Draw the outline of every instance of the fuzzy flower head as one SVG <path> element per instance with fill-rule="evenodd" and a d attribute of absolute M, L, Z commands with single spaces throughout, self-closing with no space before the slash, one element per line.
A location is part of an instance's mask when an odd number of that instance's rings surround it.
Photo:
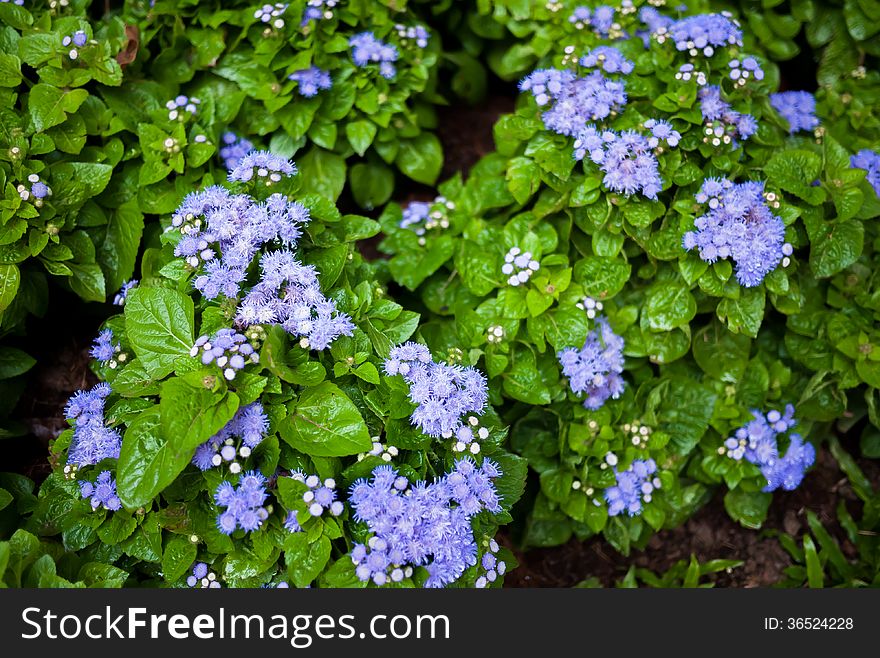
<path fill-rule="evenodd" d="M 268 512 L 264 506 L 267 496 L 265 488 L 266 478 L 260 473 L 256 471 L 249 471 L 242 475 L 236 488 L 228 482 L 221 483 L 215 491 L 214 500 L 217 506 L 226 509 L 217 516 L 216 524 L 221 533 L 231 535 L 237 528 L 249 532 L 259 529 L 262 524 L 268 517 Z"/>
<path fill-rule="evenodd" d="M 349 45 L 352 50 L 352 57 L 355 64 L 361 68 L 378 63 L 380 75 L 387 79 L 393 79 L 396 74 L 395 62 L 399 59 L 399 53 L 396 47 L 377 39 L 372 32 L 363 32 L 353 36 L 349 40 Z"/>
<path fill-rule="evenodd" d="M 285 26 L 285 22 L 282 16 L 290 5 L 279 3 L 273 4 L 265 4 L 254 11 L 253 17 L 264 23 L 271 26 L 276 29 L 281 29 Z"/>
<path fill-rule="evenodd" d="M 256 179 L 264 181 L 266 185 L 280 182 L 283 177 L 293 177 L 297 172 L 295 165 L 289 160 L 275 155 L 268 151 L 251 151 L 239 160 L 236 166 L 230 171 L 227 178 L 231 181 L 249 182 Z"/>
<path fill-rule="evenodd" d="M 789 123 L 789 132 L 793 134 L 799 131 L 812 131 L 820 124 L 815 114 L 816 108 L 815 97 L 811 93 L 804 91 L 786 91 L 769 95 L 771 106 Z"/>
<path fill-rule="evenodd" d="M 789 446 L 783 457 L 780 453 L 779 436 L 788 433 L 796 424 L 793 405 L 789 404 L 782 413 L 777 410 L 771 410 L 765 414 L 757 410 L 752 410 L 753 420 L 737 430 L 734 435 L 726 439 L 719 452 L 739 461 L 743 459 L 759 467 L 767 482 L 764 491 L 773 491 L 779 488 L 789 491 L 795 489 L 803 479 L 805 472 L 815 462 L 815 450 L 812 444 L 803 441 L 799 434 L 793 433 L 789 434 Z"/>
<path fill-rule="evenodd" d="M 186 581 L 188 587 L 193 588 L 221 588 L 221 585 L 217 577 L 216 573 L 212 571 L 206 563 L 202 562 L 198 562 L 193 565 L 191 572 Z"/>
<path fill-rule="evenodd" d="M 344 510 L 343 502 L 337 500 L 336 483 L 334 479 L 328 478 L 322 481 L 317 475 L 307 475 L 301 472 L 293 472 L 290 477 L 302 483 L 309 489 L 303 494 L 303 501 L 308 507 L 309 514 L 314 517 L 322 516 L 325 511 L 334 516 L 340 516 Z"/>
<path fill-rule="evenodd" d="M 23 184 L 16 185 L 16 190 L 21 200 L 33 203 L 35 207 L 40 208 L 44 205 L 46 198 L 52 195 L 52 189 L 42 180 L 38 174 L 33 173 L 27 176 L 27 185 Z"/>
<path fill-rule="evenodd" d="M 110 471 L 106 470 L 100 473 L 94 483 L 83 481 L 79 482 L 81 498 L 89 500 L 93 511 L 101 507 L 107 510 L 114 511 L 121 509 L 122 505 L 117 493 L 117 486 L 116 481 L 112 476 Z"/>
<path fill-rule="evenodd" d="M 711 85 L 700 88 L 698 95 L 701 111 L 705 122 L 703 142 L 716 147 L 722 144 L 737 146 L 739 140 L 747 139 L 757 132 L 757 121 L 750 115 L 735 111 L 722 97 L 720 87 Z"/>
<path fill-rule="evenodd" d="M 108 328 L 101 331 L 96 338 L 90 351 L 90 356 L 112 369 L 116 369 L 120 363 L 124 363 L 128 357 L 126 353 L 122 351 L 120 342 L 114 342 L 114 336 L 112 330 Z"/>
<path fill-rule="evenodd" d="M 216 434 L 197 448 L 191 462 L 202 471 L 227 464 L 231 473 L 236 474 L 242 471 L 240 460 L 248 459 L 252 452 L 263 440 L 268 432 L 269 426 L 268 418 L 260 402 L 254 402 L 238 409 L 232 419 Z"/>
<path fill-rule="evenodd" d="M 86 46 L 88 39 L 87 33 L 82 30 L 78 30 L 72 34 L 66 35 L 62 40 L 62 46 L 69 47 L 68 56 L 70 60 L 76 60 L 79 56 L 79 48 Z"/>
<path fill-rule="evenodd" d="M 288 76 L 289 79 L 298 83 L 298 93 L 302 96 L 308 98 L 314 97 L 322 90 L 329 90 L 332 86 L 332 80 L 328 71 L 323 70 L 315 66 L 309 68 L 296 71 Z"/>
<path fill-rule="evenodd" d="M 661 488 L 661 481 L 657 475 L 657 465 L 653 459 L 641 460 L 637 459 L 625 470 L 619 471 L 615 468 L 616 484 L 605 489 L 604 497 L 608 506 L 608 516 L 615 516 L 625 513 L 629 516 L 636 516 L 642 513 L 644 503 L 650 503 L 655 490 Z M 605 456 L 605 465 L 614 468 L 619 460 L 612 452 Z"/>
<path fill-rule="evenodd" d="M 748 56 L 740 60 L 736 58 L 730 60 L 728 64 L 729 70 L 728 76 L 738 86 L 745 86 L 749 80 L 755 80 L 760 81 L 764 79 L 764 72 L 761 68 L 756 58 Z"/>
<path fill-rule="evenodd" d="M 477 550 L 470 519 L 482 511 L 501 512 L 501 505 L 493 481 L 502 474 L 495 463 L 485 459 L 480 467 L 467 457 L 457 461 L 451 471 L 432 483 L 420 482 L 413 484 L 388 465 L 375 468 L 370 479 L 360 479 L 351 486 L 349 500 L 356 520 L 366 523 L 372 536 L 365 544 L 356 544 L 351 554 L 357 576 L 363 582 L 370 581 L 379 586 L 392 582 L 398 582 L 411 575 L 414 566 L 425 566 L 429 574 L 425 587 L 442 587 L 457 580 L 466 569 L 477 564 Z"/>
<path fill-rule="evenodd" d="M 653 141 L 632 130 L 620 132 L 609 130 L 599 131 L 594 125 L 587 125 L 577 136 L 574 143 L 575 159 L 582 160 L 588 157 L 594 163 L 604 172 L 603 184 L 607 189 L 629 196 L 638 193 L 650 199 L 655 199 L 662 188 L 662 180 L 659 174 L 659 163 L 651 147 Z M 677 144 L 676 132 L 671 130 L 671 125 L 669 131 L 660 131 Z"/>
<path fill-rule="evenodd" d="M 190 351 L 190 356 L 199 357 L 203 365 L 216 364 L 222 371 L 225 379 L 233 380 L 238 372 L 250 363 L 259 363 L 259 355 L 248 341 L 245 335 L 228 328 L 218 330 L 213 336 L 204 335 L 198 338 Z"/>
<path fill-rule="evenodd" d="M 580 65 L 589 68 L 599 68 L 608 73 L 618 73 L 626 75 L 632 72 L 634 68 L 633 62 L 625 58 L 620 51 L 616 48 L 608 46 L 598 46 L 590 51 L 579 60 Z"/>
<path fill-rule="evenodd" d="M 469 445 L 476 438 L 469 427 L 461 419 L 468 414 L 482 414 L 488 399 L 487 383 L 485 377 L 475 368 L 434 362 L 426 346 L 411 342 L 407 342 L 391 350 L 389 357 L 384 364 L 385 373 L 390 376 L 401 375 L 410 387 L 409 399 L 418 406 L 411 416 L 411 423 L 421 431 L 431 437 L 447 439 L 454 438 Z"/>
<path fill-rule="evenodd" d="M 742 46 L 743 34 L 738 23 L 732 17 L 730 13 L 725 11 L 720 13 L 703 14 L 687 17 L 677 21 L 668 26 L 663 34 L 673 41 L 678 51 L 686 52 L 693 57 L 701 54 L 706 57 L 711 57 L 717 48 L 726 47 L 731 45 Z"/>
<path fill-rule="evenodd" d="M 65 409 L 65 415 L 74 425 L 74 433 L 68 450 L 67 463 L 79 467 L 96 464 L 107 458 L 118 459 L 122 438 L 118 430 L 108 428 L 105 424 L 104 413 L 106 399 L 111 393 L 110 385 L 102 382 L 90 390 L 77 392 L 69 400 Z"/>
<path fill-rule="evenodd" d="M 339 4 L 340 0 L 308 0 L 304 10 L 301 25 L 304 26 L 311 20 L 328 20 L 334 17 L 333 9 Z"/>
<path fill-rule="evenodd" d="M 195 115 L 200 104 L 200 99 L 193 97 L 188 97 L 184 95 L 180 95 L 166 102 L 166 109 L 168 109 L 168 116 L 169 120 L 176 120 L 183 121 Z"/>
<path fill-rule="evenodd" d="M 489 539 L 484 542 L 484 551 L 479 563 L 480 568 L 484 572 L 475 580 L 475 587 L 479 589 L 485 588 L 490 586 L 497 581 L 499 577 L 503 576 L 507 569 L 507 564 L 497 555 L 500 549 L 500 547 L 494 539 Z"/>
<path fill-rule="evenodd" d="M 422 49 L 426 48 L 430 39 L 430 35 L 426 28 L 422 25 L 406 26 L 402 24 L 395 24 L 394 29 L 400 42 L 401 46 L 406 47 L 413 43 L 417 48 Z"/>
<path fill-rule="evenodd" d="M 604 315 L 596 319 L 596 328 L 588 333 L 584 346 L 580 348 L 565 348 L 557 354 L 564 376 L 568 378 L 571 390 L 576 394 L 586 394 L 584 407 L 591 410 L 599 409 L 610 398 L 616 399 L 624 392 L 625 382 L 622 376 L 624 361 L 623 353 L 624 343 L 623 338 L 615 334 Z"/>
<path fill-rule="evenodd" d="M 239 137 L 234 132 L 225 132 L 222 137 L 223 145 L 219 151 L 219 157 L 222 159 L 227 170 L 234 170 L 238 165 L 243 157 L 254 150 L 253 145 L 250 141 L 243 137 Z"/>
<path fill-rule="evenodd" d="M 137 279 L 131 279 L 123 284 L 120 290 L 114 297 L 113 304 L 117 306 L 124 306 L 128 293 L 131 289 L 137 286 L 139 282 Z"/>
<path fill-rule="evenodd" d="M 518 247 L 511 247 L 505 256 L 504 263 L 501 269 L 503 275 L 507 277 L 508 284 L 515 287 L 527 283 L 531 276 L 540 269 L 540 265 L 538 261 L 532 257 L 532 253 L 528 251 L 524 252 Z"/>
<path fill-rule="evenodd" d="M 851 157 L 850 162 L 851 167 L 865 170 L 867 173 L 866 178 L 868 182 L 873 188 L 876 194 L 880 197 L 880 154 L 869 149 L 863 149 Z"/>
<path fill-rule="evenodd" d="M 792 253 L 792 248 L 784 239 L 785 228 L 781 219 L 773 214 L 765 202 L 763 182 L 751 182 L 736 184 L 727 179 L 706 178 L 695 198 L 697 202 L 708 205 L 708 212 L 695 220 L 695 230 L 683 234 L 683 245 L 686 250 L 698 249 L 701 260 L 712 263 L 719 259 L 731 258 L 735 263 L 737 279 L 742 286 L 751 287 L 759 285 L 767 274 L 776 268 L 783 259 Z"/>
<path fill-rule="evenodd" d="M 432 202 L 412 201 L 402 210 L 402 219 L 398 227 L 414 231 L 419 237 L 419 244 L 424 246 L 426 242 L 425 236 L 428 231 L 448 229 L 450 225 L 449 213 L 455 209 L 455 203 L 443 196 L 437 196 Z"/>
<path fill-rule="evenodd" d="M 579 30 L 589 27 L 599 36 L 605 38 L 619 38 L 623 34 L 620 29 L 620 25 L 615 20 L 615 8 L 607 5 L 600 5 L 592 9 L 585 6 L 577 6 L 569 17 L 569 23 Z"/>

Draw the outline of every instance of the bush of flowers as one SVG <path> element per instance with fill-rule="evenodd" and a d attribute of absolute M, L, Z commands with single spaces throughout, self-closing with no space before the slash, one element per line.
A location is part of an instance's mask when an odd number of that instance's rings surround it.
<path fill-rule="evenodd" d="M 812 94 L 797 90 L 779 91 L 779 69 L 731 13 L 673 9 L 629 1 L 614 6 L 580 7 L 573 3 L 515 4 L 527 19 L 529 40 L 512 47 L 531 52 L 508 70 L 522 76 L 517 110 L 495 124 L 496 151 L 477 164 L 467 179 L 445 182 L 434 204 L 389 207 L 382 217 L 389 272 L 429 314 L 419 332 L 434 351 L 460 346 L 468 362 L 486 369 L 491 400 L 511 427 L 511 447 L 527 458 L 540 483 L 530 500 L 524 540 L 529 545 L 549 545 L 602 532 L 621 551 L 644 545 L 654 530 L 679 526 L 720 484 L 728 513 L 747 527 L 761 527 L 774 491 L 796 489 L 815 460 L 815 450 L 841 418 L 848 429 L 867 417 L 862 444 L 873 457 L 877 439 L 874 269 L 874 219 L 878 214 L 876 154 L 845 146 L 824 127 Z M 512 3 L 493 3 L 495 14 L 517 15 Z"/>

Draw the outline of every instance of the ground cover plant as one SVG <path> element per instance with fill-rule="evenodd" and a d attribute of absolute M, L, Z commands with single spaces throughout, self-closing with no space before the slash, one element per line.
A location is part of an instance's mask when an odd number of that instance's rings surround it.
<path fill-rule="evenodd" d="M 51 435 L 42 471 L 0 473 L 0 581 L 12 587 L 491 587 L 536 584 L 689 587 L 753 583 L 761 550 L 769 550 L 781 565 L 757 583 L 791 587 L 876 586 L 880 438 L 877 262 L 880 160 L 874 97 L 878 88 L 870 3 L 733 6 L 709 3 L 491 1 L 443 3 L 314 0 L 263 5 L 243 2 L 126 2 L 116 6 L 71 2 L 0 2 L 3 211 L 0 372 L 10 441 L 34 441 L 19 419 L 45 372 L 27 330 L 63 298 L 90 302 L 83 370 L 59 407 L 67 428 Z M 493 122 L 494 149 L 436 186 L 444 157 L 475 131 L 440 105 L 494 94 L 510 108 Z M 689 544 L 706 524 L 758 547 L 733 553 Z M 591 571 L 590 546 L 618 566 Z"/>

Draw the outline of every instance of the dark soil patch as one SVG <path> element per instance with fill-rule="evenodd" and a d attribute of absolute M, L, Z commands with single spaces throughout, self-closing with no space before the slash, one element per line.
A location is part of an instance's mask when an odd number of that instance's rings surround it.
<path fill-rule="evenodd" d="M 473 165 L 482 157 L 496 151 L 493 136 L 493 126 L 502 114 L 514 112 L 515 96 L 493 95 L 484 102 L 474 106 L 453 105 L 440 108 L 438 112 L 439 118 L 437 133 L 443 145 L 444 159 L 440 180 L 444 180 L 460 172 L 465 176 Z"/>
<path fill-rule="evenodd" d="M 635 551 L 628 557 L 622 556 L 604 540 L 596 538 L 583 542 L 573 540 L 559 547 L 532 550 L 526 553 L 514 549 L 520 566 L 505 578 L 505 587 L 571 587 L 588 578 L 596 578 L 603 586 L 611 587 L 623 577 L 631 566 L 663 573 L 679 560 L 687 560 L 694 554 L 700 562 L 716 559 L 742 560 L 744 564 L 740 567 L 708 577 L 717 587 L 767 587 L 779 582 L 791 561 L 776 538 L 776 533 L 786 533 L 799 538 L 807 527 L 806 512 L 811 509 L 835 537 L 848 557 L 855 557 L 855 548 L 844 536 L 836 521 L 836 508 L 840 500 L 845 501 L 851 513 L 858 514 L 860 505 L 847 480 L 828 450 L 823 447 L 819 451 L 816 464 L 799 488 L 791 492 L 775 493 L 763 530 L 755 531 L 744 528 L 728 516 L 723 506 L 723 492 L 719 494 L 681 527 L 656 533 L 644 551 Z M 880 485 L 880 465 L 863 459 L 859 464 L 876 487 Z M 857 448 L 850 452 L 857 455 Z"/>

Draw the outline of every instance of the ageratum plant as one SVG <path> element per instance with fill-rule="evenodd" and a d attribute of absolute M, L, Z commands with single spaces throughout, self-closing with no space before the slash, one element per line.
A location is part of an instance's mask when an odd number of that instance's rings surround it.
<path fill-rule="evenodd" d="M 134 86 L 148 103 L 155 84 L 184 89 L 187 95 L 214 99 L 212 111 L 236 132 L 249 138 L 270 136 L 272 152 L 296 158 L 308 190 L 336 200 L 348 180 L 355 201 L 367 209 L 386 203 L 394 188 L 395 170 L 420 183 L 435 183 L 444 159 L 439 141 L 432 131 L 436 124 L 433 105 L 443 100 L 436 92 L 436 66 L 441 43 L 414 14 L 399 4 L 374 0 L 317 0 L 262 4 L 251 2 L 159 2 L 127 2 L 123 16 L 140 30 L 140 50 L 151 55 L 142 67 L 137 60 L 133 66 L 145 80 Z M 156 168 L 148 178 L 156 197 L 165 195 L 167 168 Z"/>
<path fill-rule="evenodd" d="M 12 542 L 28 547 L 26 564 L 42 564 L 38 573 L 21 567 L 6 576 L 8 584 L 47 583 L 92 584 L 97 577 L 112 585 L 178 587 L 498 586 L 513 560 L 493 537 L 522 491 L 526 464 L 501 448 L 507 431 L 488 404 L 485 375 L 410 339 L 420 318 L 389 299 L 374 266 L 362 260 L 355 243 L 379 231 L 376 221 L 353 215 L 342 216 L 330 200 L 305 191 L 295 164 L 271 152 L 252 151 L 235 161 L 226 181 L 192 191 L 162 224 L 161 244 L 144 255 L 139 282 L 124 293 L 122 312 L 106 321 L 91 350 L 100 383 L 71 397 L 64 412 L 72 426 L 52 444 L 53 471 L 35 496 L 23 477 L 5 479 L 18 509 L 31 515 Z"/>
<path fill-rule="evenodd" d="M 867 413 L 858 401 L 868 394 L 875 424 L 873 365 L 868 329 L 874 309 L 843 311 L 860 319 L 846 331 L 866 333 L 848 348 L 852 362 L 823 351 L 821 319 L 845 301 L 829 297 L 830 286 L 874 253 L 864 245 L 878 207 L 875 192 L 852 153 L 824 131 L 811 94 L 795 91 L 779 92 L 779 70 L 758 48 L 747 48 L 748 30 L 729 13 L 681 14 L 626 1 L 620 5 L 587 7 L 555 2 L 528 13 L 539 34 L 529 46 L 541 65 L 522 79 L 516 112 L 502 117 L 495 126 L 496 151 L 475 165 L 466 183 L 457 178 L 443 184 L 435 203 L 388 207 L 382 218 L 390 275 L 413 293 L 428 315 L 419 331 L 433 351 L 461 348 L 466 362 L 486 370 L 491 400 L 511 427 L 511 447 L 527 458 L 539 481 L 523 531 L 525 544 L 549 545 L 601 533 L 621 551 L 644 545 L 653 530 L 679 525 L 724 484 L 727 511 L 745 526 L 760 527 L 774 491 L 796 488 L 815 459 L 816 444 L 828 435 L 829 423 L 849 412 L 858 419 Z"/>

